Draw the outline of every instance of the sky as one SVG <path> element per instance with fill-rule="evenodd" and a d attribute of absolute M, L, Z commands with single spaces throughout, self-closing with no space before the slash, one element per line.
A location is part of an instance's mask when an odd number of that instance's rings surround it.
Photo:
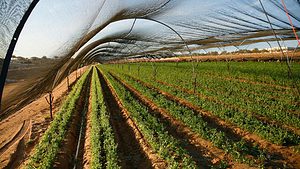
<path fill-rule="evenodd" d="M 89 28 L 93 28 L 102 24 L 105 20 L 109 18 L 116 12 L 123 8 L 128 9 L 135 7 L 145 7 L 145 1 L 149 6 L 154 4 L 160 0 L 149 1 L 145 0 L 111 0 L 102 6 L 104 1 L 94 0 L 41 0 L 32 13 L 23 30 L 18 41 L 14 54 L 18 56 L 29 57 L 40 57 L 45 56 L 52 57 L 68 51 L 84 34 L 88 32 Z M 220 0 L 216 1 L 206 0 L 175 0 L 170 9 L 168 7 L 166 14 L 163 13 L 158 16 L 154 16 L 163 21 L 173 21 L 177 19 L 186 20 L 187 17 L 194 18 L 205 16 L 207 16 L 214 11 L 222 10 L 226 4 L 233 3 L 241 4 L 238 2 L 247 1 L 245 0 Z M 132 23 L 132 19 L 111 24 L 102 31 L 95 37 L 91 41 L 111 35 L 121 31 L 128 31 Z M 156 30 L 158 25 L 147 21 L 140 21 L 134 28 L 144 30 L 146 34 L 152 33 L 151 30 Z M 247 48 L 265 48 L 269 47 L 267 43 L 252 44 Z M 295 47 L 298 43 L 294 41 L 287 41 L 284 45 Z M 254 6 L 258 1 L 254 0 L 250 0 Z M 235 48 L 225 48 L 232 51 Z M 240 6 L 241 9 L 246 8 L 246 6 Z M 271 45 L 277 46 L 275 43 L 271 43 Z"/>

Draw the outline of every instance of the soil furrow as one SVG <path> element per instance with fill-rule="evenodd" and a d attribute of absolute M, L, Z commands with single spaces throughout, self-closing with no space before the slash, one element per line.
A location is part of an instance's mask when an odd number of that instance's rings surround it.
<path fill-rule="evenodd" d="M 87 112 L 86 116 L 87 118 L 86 123 L 85 134 L 85 138 L 83 152 L 83 164 L 82 162 L 83 168 L 91 168 L 91 155 L 92 157 L 91 150 L 91 113 L 92 109 L 91 104 L 91 91 L 90 89 L 89 96 L 89 103 Z M 91 90 L 91 86 L 90 84 L 90 88 Z"/>
<path fill-rule="evenodd" d="M 27 120 L 25 121 L 24 121 L 21 127 L 18 132 L 14 135 L 12 139 L 6 143 L 5 143 L 3 147 L 1 147 L 0 152 L 0 158 L 6 151 L 7 150 L 17 142 L 24 137 L 30 126 L 31 122 Z"/>
<path fill-rule="evenodd" d="M 296 168 L 300 166 L 300 155 L 294 152 L 294 150 L 290 147 L 276 145 L 264 139 L 263 139 L 255 134 L 245 131 L 242 129 L 229 122 L 223 120 L 217 117 L 210 112 L 204 110 L 183 99 L 179 98 L 176 97 L 153 86 L 133 77 L 130 77 L 149 88 L 154 90 L 172 100 L 176 101 L 181 104 L 190 108 L 206 117 L 210 118 L 216 123 L 218 123 L 218 125 L 228 129 L 228 131 L 230 130 L 241 137 L 245 139 L 245 140 L 254 144 L 258 144 L 261 148 L 265 149 L 270 153 L 269 156 L 270 160 L 267 165 L 276 166 L 280 166 L 287 165 L 287 164 L 295 166 Z"/>
<path fill-rule="evenodd" d="M 143 137 L 143 136 L 133 121 L 129 116 L 129 112 L 123 107 L 115 92 L 104 77 L 100 71 L 98 72 L 103 93 L 108 110 L 110 113 L 110 122 L 112 127 L 115 134 L 115 139 L 118 145 L 117 149 L 118 149 L 121 167 L 130 169 L 135 168 L 166 168 L 166 163 L 160 159 L 158 157 L 151 149 L 149 145 Z"/>
<path fill-rule="evenodd" d="M 151 110 L 151 113 L 160 119 L 161 122 L 165 124 L 168 132 L 170 134 L 184 144 L 185 143 L 184 147 L 188 151 L 191 156 L 196 162 L 197 164 L 206 168 L 210 165 L 218 163 L 222 160 L 234 161 L 229 157 L 221 150 L 215 147 L 208 141 L 203 139 L 192 131 L 192 130 L 180 121 L 171 116 L 169 112 L 165 109 L 161 108 L 154 103 L 148 98 L 144 96 L 138 91 L 128 84 L 116 76 L 112 75 L 119 82 L 127 89 L 139 100 Z"/>
<path fill-rule="evenodd" d="M 278 126 L 289 131 L 294 133 L 300 136 L 300 129 L 299 129 L 295 127 L 284 124 L 281 122 L 274 120 L 270 119 L 267 117 L 251 112 L 251 115 L 257 119 L 261 121 L 267 125 L 273 125 Z M 176 88 L 176 89 L 189 94 L 194 95 L 195 95 L 200 98 L 207 99 L 216 103 L 224 105 L 224 106 L 239 110 L 244 112 L 247 111 L 240 108 L 232 106 L 217 100 L 210 97 L 203 96 L 203 95 L 199 93 L 195 93 L 192 91 L 178 86 L 166 83 L 167 82 L 159 81 L 157 79 L 157 82 L 163 85 L 165 85 L 171 87 Z M 135 77 L 129 76 L 132 78 L 134 78 Z"/>
<path fill-rule="evenodd" d="M 56 158 L 56 162 L 54 164 L 54 168 L 71 168 L 75 167 L 78 168 L 82 168 L 83 166 L 83 157 L 84 135 L 83 133 L 83 137 L 79 138 L 82 120 L 87 120 L 81 118 L 85 118 L 86 114 L 85 111 L 87 111 L 89 91 L 89 86 L 91 78 L 91 74 L 89 74 L 86 81 L 84 85 L 79 99 L 76 104 L 75 111 L 72 115 L 72 121 L 70 122 L 70 126 L 66 134 L 66 136 L 63 143 L 62 144 L 61 149 Z M 78 155 L 77 160 L 75 157 L 77 152 L 76 152 L 79 140 L 81 138 L 80 142 Z"/>

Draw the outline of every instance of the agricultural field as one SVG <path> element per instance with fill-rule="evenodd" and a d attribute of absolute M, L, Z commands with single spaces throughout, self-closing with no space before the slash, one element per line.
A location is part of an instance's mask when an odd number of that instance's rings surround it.
<path fill-rule="evenodd" d="M 81 0 L 71 1 L 13 0 L 1 0 L 0 25 L 0 169 L 300 169 L 300 0 L 132 0 Z"/>
<path fill-rule="evenodd" d="M 25 168 L 114 168 L 244 168 L 300 168 L 300 102 L 299 98 L 300 64 L 293 61 L 291 69 L 292 73 L 289 77 L 286 64 L 274 62 L 196 62 L 162 63 L 148 62 L 146 63 L 102 64 L 90 66 L 76 81 L 54 113 L 54 118 L 34 140 L 32 136 L 38 134 L 32 128 L 28 139 L 24 139 L 24 154 L 18 167 Z M 6 167 L 18 166 L 11 161 Z M 6 152 L 1 148 L 1 156 Z"/>

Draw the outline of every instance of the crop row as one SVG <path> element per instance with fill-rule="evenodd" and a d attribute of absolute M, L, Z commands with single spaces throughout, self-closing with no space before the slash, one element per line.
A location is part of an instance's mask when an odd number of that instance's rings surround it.
<path fill-rule="evenodd" d="M 278 87 L 274 84 L 272 84 L 272 79 L 277 77 L 268 77 L 270 84 L 266 84 L 252 81 L 250 76 L 245 76 L 249 74 L 247 73 L 241 77 L 231 72 L 229 73 L 222 69 L 222 63 L 205 63 L 206 65 L 203 65 L 204 63 L 200 63 L 202 64 L 196 68 L 195 71 L 197 74 L 197 87 L 203 90 L 208 90 L 208 93 L 212 93 L 209 91 L 212 90 L 217 86 L 226 88 L 226 86 L 231 85 L 237 86 L 238 91 L 241 91 L 241 89 L 248 94 L 253 93 L 256 95 L 265 96 L 269 97 L 274 96 L 277 98 L 285 98 L 280 101 L 288 100 L 289 96 L 293 98 L 293 90 L 289 89 L 289 87 L 281 86 L 283 87 Z M 154 68 L 156 68 L 157 72 L 156 78 L 161 80 L 166 78 L 182 86 L 194 85 L 193 82 L 191 64 L 189 63 L 180 63 L 181 66 L 175 67 L 175 65 L 164 63 L 156 64 L 153 66 L 144 63 L 140 66 L 135 64 L 131 64 L 125 65 L 121 67 L 131 67 L 130 70 L 125 68 L 123 69 L 136 75 L 138 74 L 138 68 L 141 76 L 142 75 L 153 73 Z M 216 82 L 225 84 L 221 86 L 214 85 Z M 240 63 L 244 65 L 242 66 L 246 66 L 250 63 Z M 290 80 L 286 78 L 286 76 L 281 77 L 287 81 Z M 264 77 L 263 74 L 256 78 Z M 257 67 L 253 67 L 253 71 L 255 71 Z M 120 68 L 120 66 L 113 66 L 116 68 Z M 276 68 L 274 68 L 275 73 Z"/>
<path fill-rule="evenodd" d="M 156 104 L 161 107 L 165 109 L 175 118 L 181 121 L 195 132 L 205 139 L 209 140 L 217 147 L 223 149 L 227 153 L 228 153 L 237 161 L 245 163 L 252 165 L 257 164 L 262 164 L 264 160 L 266 160 L 264 151 L 258 148 L 258 146 L 252 146 L 242 139 L 234 141 L 230 139 L 226 133 L 210 126 L 203 118 L 200 114 L 194 112 L 193 110 L 167 98 L 167 97 L 160 94 L 156 91 L 151 89 L 136 81 L 124 75 L 118 75 L 124 80 L 131 85 L 137 90 L 144 95 L 150 99 Z M 256 159 L 248 158 L 249 155 Z"/>
<path fill-rule="evenodd" d="M 130 116 L 137 125 L 139 129 L 152 148 L 158 155 L 168 163 L 168 168 L 196 168 L 196 164 L 191 158 L 186 151 L 180 147 L 179 143 L 176 139 L 169 135 L 165 128 L 165 126 L 155 117 L 149 112 L 147 107 L 139 103 L 139 101 L 135 99 L 131 93 L 127 90 L 109 74 L 105 72 L 105 76 L 109 81 L 109 82 L 116 92 L 122 103 L 125 108 L 130 112 Z"/>
<path fill-rule="evenodd" d="M 296 135 L 286 130 L 281 128 L 274 125 L 269 125 L 262 122 L 255 118 L 251 113 L 243 111 L 239 111 L 239 109 L 234 108 L 230 107 L 215 101 L 200 97 L 196 95 L 192 95 L 183 91 L 170 86 L 166 86 L 161 84 L 150 78 L 145 78 L 148 76 L 139 77 L 154 86 L 162 90 L 170 93 L 178 97 L 186 100 L 206 110 L 210 111 L 220 118 L 228 121 L 238 126 L 251 132 L 255 133 L 268 140 L 274 143 L 279 144 L 291 145 L 299 144 L 300 140 L 299 136 Z M 166 78 L 163 80 L 168 82 L 166 83 L 175 84 L 167 80 L 171 78 Z M 235 98 L 236 102 L 240 101 L 238 100 L 243 98 Z M 221 100 L 220 96 L 216 96 L 216 98 Z M 173 76 L 174 80 L 176 76 Z M 188 90 L 192 90 L 190 87 Z"/>
<path fill-rule="evenodd" d="M 34 149 L 33 154 L 30 156 L 28 164 L 27 163 L 26 168 L 52 168 L 53 164 L 68 130 L 70 123 L 72 119 L 72 116 L 75 111 L 76 104 L 78 101 L 88 77 L 90 70 L 87 70 L 82 76 L 75 85 L 72 90 L 67 97 L 65 101 L 60 109 L 56 114 L 48 129 L 46 131 Z"/>
<path fill-rule="evenodd" d="M 244 112 L 237 109 L 233 109 L 229 106 L 225 106 L 216 102 L 208 100 L 198 97 L 196 97 L 185 92 L 174 88 L 169 86 L 166 86 L 151 82 L 152 86 L 153 85 L 158 87 L 162 90 L 169 92 L 177 97 L 185 99 L 198 106 L 213 113 L 220 118 L 228 121 L 240 127 L 258 135 L 265 139 L 270 141 L 273 143 L 281 145 L 295 145 L 300 143 L 300 137 L 291 132 L 280 127 L 275 125 L 265 123 L 261 121 L 256 118 L 250 113 Z M 146 82 L 150 82 L 152 81 L 148 81 Z"/>
<path fill-rule="evenodd" d="M 91 113 L 91 150 L 92 154 L 91 159 L 91 168 L 95 169 L 106 168 L 111 168 L 116 169 L 121 167 L 118 164 L 117 150 L 117 146 L 114 139 L 114 134 L 109 122 L 110 115 L 108 112 L 104 102 L 101 86 L 98 75 L 97 70 L 94 66 L 93 71 L 91 83 L 91 104 L 92 108 Z"/>

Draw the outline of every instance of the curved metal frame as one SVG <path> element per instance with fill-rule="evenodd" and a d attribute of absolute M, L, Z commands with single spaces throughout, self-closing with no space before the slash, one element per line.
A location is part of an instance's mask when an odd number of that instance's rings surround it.
<path fill-rule="evenodd" d="M 20 22 L 15 31 L 12 39 L 7 52 L 4 60 L 3 65 L 1 72 L 0 79 L 0 113 L 1 111 L 2 103 L 2 99 L 5 82 L 6 80 L 9 67 L 13 53 L 19 37 L 25 24 L 33 10 L 37 4 L 40 0 L 33 0 L 27 10 L 24 14 Z"/>

